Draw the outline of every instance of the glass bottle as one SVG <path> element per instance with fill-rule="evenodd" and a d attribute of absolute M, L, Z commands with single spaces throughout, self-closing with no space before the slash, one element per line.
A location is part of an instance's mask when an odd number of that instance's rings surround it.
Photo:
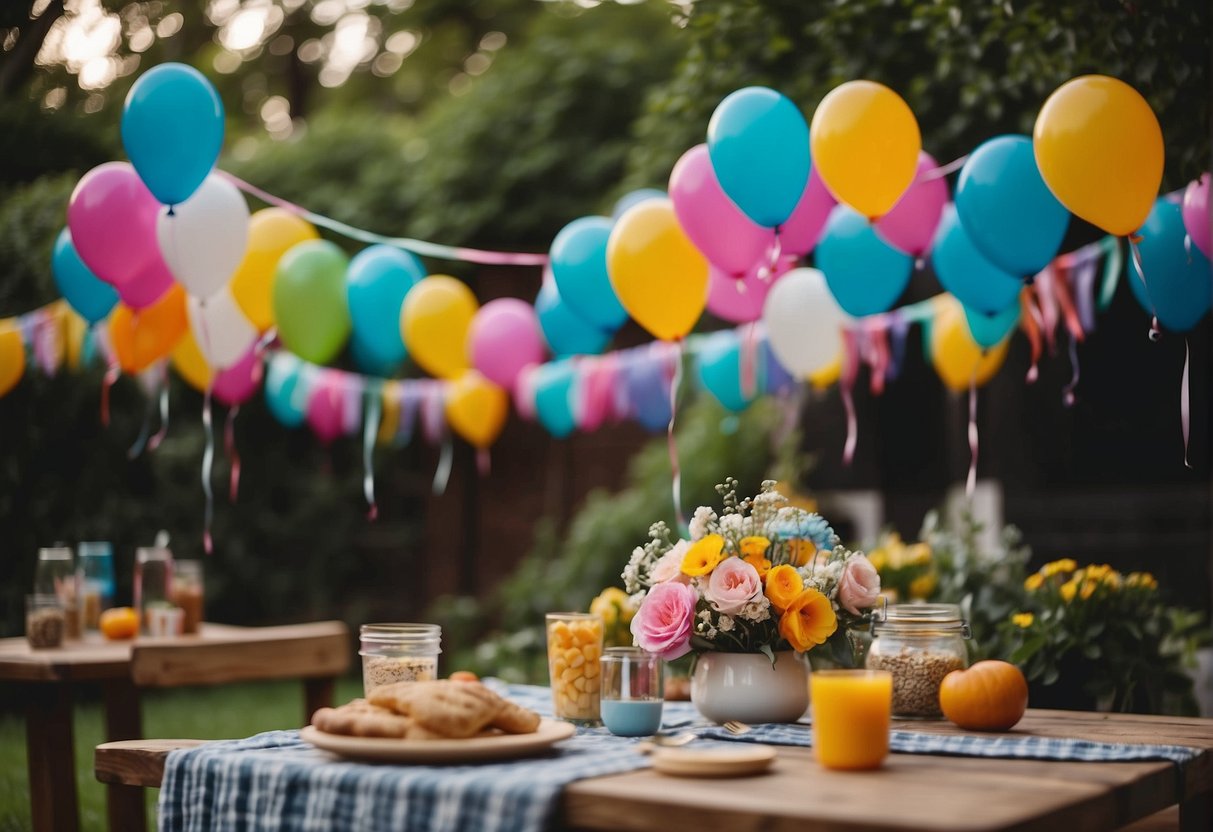
<path fill-rule="evenodd" d="M 204 597 L 203 564 L 199 560 L 174 560 L 171 594 L 172 602 L 183 610 L 183 634 L 197 634 L 203 619 Z"/>
<path fill-rule="evenodd" d="M 368 694 L 373 690 L 383 685 L 406 681 L 426 681 L 436 679 L 438 672 L 438 656 L 441 652 L 441 629 L 440 625 L 411 623 L 364 624 L 360 629 L 360 654 L 363 665 L 364 694 Z"/>
<path fill-rule="evenodd" d="M 141 633 L 150 633 L 149 623 L 152 617 L 148 611 L 172 606 L 171 598 L 173 575 L 173 561 L 171 552 L 167 547 L 159 546 L 137 548 L 134 576 L 134 604 L 139 616 Z"/>
<path fill-rule="evenodd" d="M 115 584 L 113 564 L 112 548 L 109 542 L 88 541 L 78 544 L 78 557 L 82 579 L 81 588 L 82 598 L 81 609 L 82 625 L 85 630 L 98 630 L 100 613 L 114 605 Z"/>
<path fill-rule="evenodd" d="M 939 700 L 939 689 L 943 679 L 950 671 L 966 668 L 968 661 L 966 640 L 970 637 L 969 625 L 962 619 L 959 606 L 954 604 L 903 604 L 888 606 L 883 616 L 873 623 L 873 639 L 866 658 L 866 668 L 891 671 L 893 675 L 893 716 L 907 718 L 938 718 L 942 716 Z"/>
<path fill-rule="evenodd" d="M 39 549 L 35 574 L 34 595 L 51 595 L 58 598 L 64 611 L 64 637 L 68 639 L 79 639 L 81 635 L 79 607 L 79 580 L 72 551 L 67 546 L 57 546 Z"/>

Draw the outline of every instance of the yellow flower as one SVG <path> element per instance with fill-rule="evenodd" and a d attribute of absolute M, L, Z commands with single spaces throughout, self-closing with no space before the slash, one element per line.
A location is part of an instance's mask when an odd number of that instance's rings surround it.
<path fill-rule="evenodd" d="M 888 604 L 894 604 L 898 602 L 899 598 L 898 592 L 896 588 L 882 588 L 881 593 L 880 592 L 881 597 L 885 598 Z"/>
<path fill-rule="evenodd" d="M 1027 577 L 1027 578 L 1024 582 L 1025 589 L 1032 592 L 1039 590 L 1042 586 L 1044 581 L 1044 576 L 1038 572 Z"/>
<path fill-rule="evenodd" d="M 817 554 L 817 547 L 811 540 L 803 539 L 795 539 L 787 541 L 786 545 L 790 563 L 795 566 L 804 566 Z"/>
<path fill-rule="evenodd" d="M 1126 585 L 1132 587 L 1139 586 L 1149 590 L 1157 589 L 1158 585 L 1157 581 L 1151 573 L 1134 572 L 1129 575 L 1126 580 Z"/>
<path fill-rule="evenodd" d="M 742 559 L 753 566 L 758 572 L 760 579 L 764 579 L 772 567 L 771 561 L 760 554 L 756 555 L 748 555 Z"/>
<path fill-rule="evenodd" d="M 768 538 L 761 536 L 750 536 L 742 538 L 739 542 L 741 556 L 748 561 L 751 556 L 763 557 L 771 544 Z"/>
<path fill-rule="evenodd" d="M 1067 603 L 1072 601 L 1078 589 L 1078 581 L 1075 579 L 1071 579 L 1061 586 L 1060 590 L 1060 594 L 1063 600 Z"/>
<path fill-rule="evenodd" d="M 937 586 L 938 578 L 936 573 L 932 571 L 921 575 L 914 579 L 910 584 L 908 590 L 911 598 L 920 599 L 924 599 L 928 598 Z"/>
<path fill-rule="evenodd" d="M 1089 579 L 1083 582 L 1080 592 L 1080 596 L 1082 600 L 1088 600 L 1098 587 L 1100 583 Z"/>
<path fill-rule="evenodd" d="M 874 567 L 879 572 L 883 572 L 888 565 L 888 556 L 883 548 L 878 548 L 868 553 L 868 558 Z"/>
<path fill-rule="evenodd" d="M 609 629 L 620 623 L 629 623 L 635 612 L 631 605 L 630 598 L 623 590 L 617 587 L 607 587 L 590 604 L 589 612 L 602 618 L 605 628 Z"/>
<path fill-rule="evenodd" d="M 682 562 L 681 570 L 684 574 L 695 577 L 709 574 L 720 562 L 723 558 L 724 538 L 718 534 L 709 534 L 690 546 Z"/>
<path fill-rule="evenodd" d="M 907 547 L 905 561 L 906 565 L 922 565 L 931 562 L 931 550 L 929 545 L 925 543 L 918 543 Z"/>
<path fill-rule="evenodd" d="M 803 581 L 798 572 L 791 565 L 783 564 L 772 568 L 767 574 L 765 582 L 765 593 L 772 605 L 777 611 L 782 612 L 800 595 L 803 589 Z"/>
<path fill-rule="evenodd" d="M 814 588 L 806 588 L 799 593 L 780 618 L 779 625 L 780 635 L 787 640 L 794 650 L 803 652 L 821 644 L 837 630 L 837 617 L 828 598 Z"/>
<path fill-rule="evenodd" d="M 1058 574 L 1072 572 L 1077 568 L 1077 564 L 1073 559 L 1065 558 L 1048 563 L 1043 566 L 1040 571 L 1044 578 L 1050 578 Z"/>
<path fill-rule="evenodd" d="M 1028 628 L 1034 623 L 1034 613 L 1028 612 L 1014 614 L 1011 619 L 1014 624 L 1021 628 Z"/>

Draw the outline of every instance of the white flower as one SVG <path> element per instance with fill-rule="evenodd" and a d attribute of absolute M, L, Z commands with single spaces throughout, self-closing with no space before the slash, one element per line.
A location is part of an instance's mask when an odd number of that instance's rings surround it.
<path fill-rule="evenodd" d="M 696 541 L 707 535 L 709 524 L 713 523 L 718 519 L 716 514 L 709 506 L 699 506 L 695 511 L 693 516 L 689 524 L 690 541 Z"/>
<path fill-rule="evenodd" d="M 753 527 L 749 519 L 737 514 L 729 514 L 720 519 L 719 524 L 722 535 L 729 537 L 739 538 L 745 536 L 747 532 L 747 527 Z"/>
<path fill-rule="evenodd" d="M 738 617 L 756 623 L 767 620 L 770 616 L 769 609 L 770 604 L 768 599 L 765 595 L 745 605 L 740 612 Z"/>
<path fill-rule="evenodd" d="M 718 623 L 720 631 L 725 632 L 731 632 L 734 628 L 734 621 L 732 617 L 722 614 L 719 618 Z"/>
<path fill-rule="evenodd" d="M 710 622 L 711 616 L 710 610 L 705 609 L 700 611 L 696 616 L 704 622 Z"/>

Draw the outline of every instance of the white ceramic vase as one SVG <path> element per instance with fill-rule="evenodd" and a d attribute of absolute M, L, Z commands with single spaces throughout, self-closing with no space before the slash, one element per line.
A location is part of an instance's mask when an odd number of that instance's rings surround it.
<path fill-rule="evenodd" d="M 775 665 L 765 654 L 706 652 L 698 656 L 691 680 L 691 700 L 703 716 L 718 723 L 735 720 L 751 724 L 774 722 L 793 722 L 803 715 L 809 705 L 807 662 L 793 651 L 777 652 Z"/>

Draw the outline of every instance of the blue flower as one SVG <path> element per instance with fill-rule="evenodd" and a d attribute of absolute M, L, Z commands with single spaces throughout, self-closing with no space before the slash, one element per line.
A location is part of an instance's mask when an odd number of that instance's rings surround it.
<path fill-rule="evenodd" d="M 826 520 L 817 513 L 798 511 L 791 517 L 781 517 L 769 523 L 767 531 L 772 540 L 811 540 L 819 551 L 831 551 L 839 542 L 839 538 Z"/>

